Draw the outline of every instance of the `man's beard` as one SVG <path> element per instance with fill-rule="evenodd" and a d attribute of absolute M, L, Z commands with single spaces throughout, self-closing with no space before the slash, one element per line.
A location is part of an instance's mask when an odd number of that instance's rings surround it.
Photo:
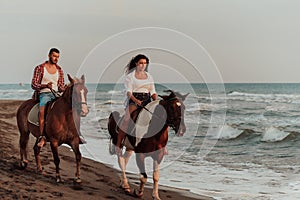
<path fill-rule="evenodd" d="M 56 64 L 57 62 L 58 61 L 54 61 L 54 60 L 50 58 L 49 60 L 50 64 Z"/>

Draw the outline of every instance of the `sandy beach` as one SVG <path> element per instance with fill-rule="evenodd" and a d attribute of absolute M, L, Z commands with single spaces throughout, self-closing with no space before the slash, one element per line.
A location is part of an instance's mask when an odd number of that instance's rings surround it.
<path fill-rule="evenodd" d="M 106 165 L 88 159 L 82 158 L 81 175 L 82 183 L 80 187 L 76 187 L 72 184 L 75 172 L 75 161 L 73 153 L 67 147 L 59 147 L 59 153 L 61 161 L 60 165 L 63 182 L 58 184 L 55 181 L 55 169 L 49 143 L 42 149 L 41 158 L 45 173 L 42 175 L 37 173 L 33 150 L 32 148 L 36 138 L 31 136 L 28 144 L 29 162 L 28 167 L 24 170 L 19 169 L 19 147 L 18 143 L 19 137 L 19 133 L 17 128 L 15 115 L 18 107 L 23 101 L 11 100 L 0 100 L 0 139 L 1 143 L 0 148 L 0 166 L 1 170 L 0 177 L 0 199 L 51 199 L 53 198 L 66 199 L 137 199 L 137 198 L 126 194 L 119 188 L 118 171 Z M 211 198 L 204 196 L 196 195 L 186 190 L 160 186 L 159 194 L 162 199 L 201 199 L 206 200 Z M 139 180 L 137 175 L 129 175 L 131 188 L 137 188 Z M 143 199 L 152 199 L 151 195 L 152 191 L 152 184 L 148 183 Z"/>

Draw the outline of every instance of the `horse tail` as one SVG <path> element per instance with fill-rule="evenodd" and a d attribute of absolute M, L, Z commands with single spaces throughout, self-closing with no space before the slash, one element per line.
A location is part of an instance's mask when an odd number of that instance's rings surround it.
<path fill-rule="evenodd" d="M 112 140 L 113 144 L 116 144 L 117 142 L 118 134 L 118 130 L 117 130 L 118 128 L 117 123 L 120 119 L 120 113 L 116 111 L 115 111 L 111 113 L 109 117 L 108 124 L 108 130 Z"/>
<path fill-rule="evenodd" d="M 33 100 L 31 99 L 24 102 L 19 106 L 16 116 L 18 129 L 20 134 L 19 141 L 20 154 L 21 160 L 20 165 L 21 169 L 25 169 L 28 163 L 27 156 L 27 147 L 29 139 L 29 135 L 30 133 L 29 128 L 27 122 L 27 117 L 30 110 L 36 102 Z"/>
<path fill-rule="evenodd" d="M 116 145 L 118 137 L 118 133 L 117 129 L 118 129 L 117 123 L 120 119 L 120 113 L 116 111 L 115 111 L 111 113 L 108 120 L 108 131 L 110 135 L 110 142 L 109 151 L 111 155 L 115 154 L 115 150 L 114 145 Z"/>

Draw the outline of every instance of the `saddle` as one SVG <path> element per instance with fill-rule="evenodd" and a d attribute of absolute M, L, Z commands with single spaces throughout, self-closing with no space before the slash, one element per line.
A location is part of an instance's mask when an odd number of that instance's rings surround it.
<path fill-rule="evenodd" d="M 142 109 L 138 115 L 135 124 L 135 133 L 136 141 L 135 145 L 136 147 L 141 140 L 148 132 L 151 121 L 154 116 L 153 115 L 154 111 L 159 104 L 159 100 L 157 100 L 151 102 L 144 107 L 147 109 Z M 153 135 L 150 134 L 148 137 Z"/>
<path fill-rule="evenodd" d="M 134 113 L 133 120 L 136 123 L 132 126 L 129 125 L 129 126 L 127 135 L 128 134 L 134 137 L 135 137 L 135 142 L 134 146 L 136 147 L 141 141 L 143 137 L 144 138 L 146 134 L 150 134 L 148 132 L 151 121 L 154 116 L 153 115 L 154 111 L 159 104 L 159 100 L 158 100 L 148 103 L 145 107 L 145 109 L 141 108 L 139 108 L 138 113 Z M 124 145 L 125 145 L 127 149 L 134 149 L 134 148 L 130 143 L 127 136 L 126 138 L 125 136 Z M 119 125 L 123 119 L 123 117 L 116 123 Z M 145 137 L 149 137 L 152 136 L 151 133 L 150 135 Z"/>
<path fill-rule="evenodd" d="M 39 126 L 39 103 L 38 103 L 34 105 L 30 111 L 28 115 L 28 122 L 29 122 L 34 125 Z"/>
<path fill-rule="evenodd" d="M 34 125 L 39 126 L 39 103 L 36 103 L 31 109 L 28 115 L 28 119 L 27 117 L 28 122 Z M 51 109 L 53 106 L 55 102 L 55 100 L 54 100 L 52 101 L 51 101 L 46 104 L 45 113 L 45 120 L 46 118 L 46 117 L 49 111 L 49 107 Z"/>

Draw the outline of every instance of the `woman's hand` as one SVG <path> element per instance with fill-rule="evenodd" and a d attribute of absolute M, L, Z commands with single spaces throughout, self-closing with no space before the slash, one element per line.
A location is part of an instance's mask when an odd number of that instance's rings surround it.
<path fill-rule="evenodd" d="M 138 106 L 142 106 L 143 103 L 144 102 L 137 99 L 135 102 Z"/>
<path fill-rule="evenodd" d="M 158 100 L 158 96 L 155 92 L 151 97 L 154 101 L 157 100 Z"/>

